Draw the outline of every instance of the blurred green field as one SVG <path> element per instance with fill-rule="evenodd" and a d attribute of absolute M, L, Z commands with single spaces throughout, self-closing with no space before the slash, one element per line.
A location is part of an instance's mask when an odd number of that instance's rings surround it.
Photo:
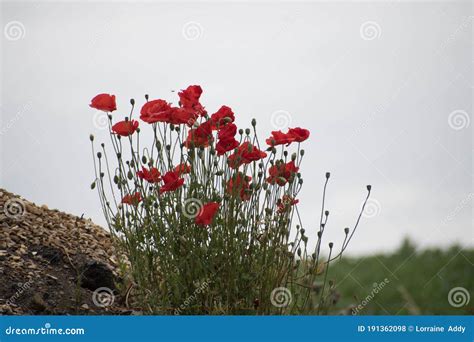
<path fill-rule="evenodd" d="M 335 282 L 336 289 L 340 294 L 340 299 L 331 312 L 333 314 L 350 312 L 349 308 L 359 306 L 358 315 L 410 315 L 414 314 L 435 315 L 474 315 L 474 258 L 474 250 L 466 250 L 456 246 L 444 250 L 436 249 L 417 250 L 409 241 L 405 241 L 397 251 L 391 254 L 379 254 L 365 257 L 353 258 L 345 257 L 340 261 L 332 265 L 329 270 L 329 278 Z M 465 301 L 471 297 L 467 304 L 457 307 L 451 306 L 447 298 L 450 290 L 457 287 L 461 287 L 467 290 L 468 295 L 453 297 L 454 304 Z M 382 288 L 375 293 L 374 286 L 383 282 Z M 366 305 L 361 305 L 364 300 Z"/>

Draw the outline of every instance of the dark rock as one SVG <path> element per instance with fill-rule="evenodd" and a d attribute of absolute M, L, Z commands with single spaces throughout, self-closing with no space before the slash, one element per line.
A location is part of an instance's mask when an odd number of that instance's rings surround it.
<path fill-rule="evenodd" d="M 93 291 L 100 287 L 106 287 L 111 289 L 115 289 L 115 278 L 111 268 L 107 265 L 103 263 L 93 260 L 89 260 L 82 265 L 79 280 L 81 287 L 86 288 Z"/>

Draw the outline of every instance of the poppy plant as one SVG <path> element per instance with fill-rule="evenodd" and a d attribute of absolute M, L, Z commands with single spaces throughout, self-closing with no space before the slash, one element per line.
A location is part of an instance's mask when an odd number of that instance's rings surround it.
<path fill-rule="evenodd" d="M 279 314 L 318 313 L 333 304 L 332 295 L 325 293 L 325 281 L 314 271 L 321 267 L 321 241 L 328 214 L 324 207 L 324 189 L 321 221 L 313 235 L 317 236 L 314 252 L 309 249 L 308 239 L 297 208 L 303 180 L 300 170 L 305 152 L 300 143 L 308 139 L 310 132 L 305 127 L 290 128 L 287 132 L 275 131 L 263 143 L 266 151 L 261 150 L 262 142 L 257 137 L 257 119 L 251 121 L 252 128 L 238 128 L 236 117 L 230 106 L 223 105 L 214 109 L 209 116 L 201 102 L 202 88 L 198 85 L 189 85 L 171 98 L 149 100 L 147 94 L 139 109 L 139 120 L 133 120 L 136 100 L 129 100 L 132 107 L 128 117 L 108 116 L 111 123 L 110 137 L 112 145 L 108 150 L 101 141 L 100 151 L 95 151 L 94 136 L 90 135 L 96 176 L 90 187 L 98 190 L 101 205 L 118 251 L 126 258 L 121 276 L 133 285 L 133 301 L 149 314 Z M 115 95 L 99 94 L 91 100 L 90 107 L 108 112 L 116 110 Z M 273 290 L 285 287 L 297 300 L 287 307 L 275 306 L 272 300 Z M 324 259 L 325 266 L 340 255 L 331 254 L 332 244 Z M 196 286 L 205 280 L 206 291 L 196 292 Z M 339 250 L 344 251 L 350 238 L 345 230 L 346 238 Z M 320 281 L 324 284 L 318 293 L 312 285 Z"/>

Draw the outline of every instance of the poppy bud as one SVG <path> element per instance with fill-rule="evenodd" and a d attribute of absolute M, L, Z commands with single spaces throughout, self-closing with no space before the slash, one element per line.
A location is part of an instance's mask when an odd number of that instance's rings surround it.
<path fill-rule="evenodd" d="M 130 102 L 133 107 L 135 104 L 135 100 L 133 98 L 129 100 L 131 101 Z"/>
<path fill-rule="evenodd" d="M 121 154 L 119 151 L 117 154 L 117 158 L 120 159 L 121 159 Z"/>
<path fill-rule="evenodd" d="M 344 231 L 346 235 L 349 233 L 349 228 L 347 227 L 343 229 L 345 230 Z"/>
<path fill-rule="evenodd" d="M 213 162 L 213 165 L 216 167 L 218 167 L 219 162 L 216 160 Z"/>
<path fill-rule="evenodd" d="M 263 172 L 259 171 L 257 175 L 258 175 L 259 178 L 263 177 Z"/>
<path fill-rule="evenodd" d="M 329 215 L 329 211 L 327 209 L 325 212 L 325 216 L 328 216 Z"/>
<path fill-rule="evenodd" d="M 170 124 L 169 126 L 171 131 L 173 131 L 175 127 L 174 124 Z"/>
<path fill-rule="evenodd" d="M 299 179 L 298 184 L 301 185 L 303 184 L 303 179 Z"/>
<path fill-rule="evenodd" d="M 249 135 L 251 131 L 249 130 L 251 129 L 247 128 L 245 130 L 246 135 Z"/>
<path fill-rule="evenodd" d="M 166 150 L 169 151 L 171 150 L 171 145 L 169 144 L 166 145 Z"/>
<path fill-rule="evenodd" d="M 242 130 L 244 129 L 239 129 L 238 132 L 241 136 L 242 135 L 244 131 Z"/>
<path fill-rule="evenodd" d="M 133 179 L 133 175 L 131 171 L 128 171 L 127 176 L 128 179 L 131 180 Z"/>
<path fill-rule="evenodd" d="M 298 256 L 301 257 L 301 248 L 298 248 L 297 253 Z"/>
<path fill-rule="evenodd" d="M 302 228 L 300 231 L 303 236 L 305 232 L 305 229 Z"/>
<path fill-rule="evenodd" d="M 308 240 L 309 239 L 305 236 L 301 236 L 303 237 L 301 238 L 304 243 L 307 244 Z"/>
<path fill-rule="evenodd" d="M 110 114 L 108 114 L 108 119 L 111 120 L 112 120 L 112 115 Z"/>
<path fill-rule="evenodd" d="M 161 148 L 162 146 L 160 141 L 158 139 L 155 144 L 155 145 L 159 151 L 160 149 L 161 151 Z"/>
<path fill-rule="evenodd" d="M 114 183 L 117 184 L 118 184 L 119 180 L 119 178 L 116 174 L 113 179 Z"/>
<path fill-rule="evenodd" d="M 101 172 L 100 175 L 101 178 L 103 178 L 105 174 L 103 173 L 105 172 Z"/>
<path fill-rule="evenodd" d="M 318 231 L 317 234 L 318 238 L 321 238 L 322 236 L 322 231 Z"/>
<path fill-rule="evenodd" d="M 294 161 L 295 161 L 297 157 L 296 153 L 293 153 L 291 156 L 291 160 Z"/>
<path fill-rule="evenodd" d="M 264 166 L 265 165 L 261 162 L 258 164 L 259 168 L 263 168 Z"/>
<path fill-rule="evenodd" d="M 283 153 L 286 158 L 288 155 L 288 151 L 285 150 Z"/>
<path fill-rule="evenodd" d="M 274 147 L 272 147 L 271 152 L 274 154 L 276 154 L 276 148 Z"/>
<path fill-rule="evenodd" d="M 300 155 L 303 156 L 304 156 L 305 152 L 305 151 L 303 148 L 300 152 Z"/>
<path fill-rule="evenodd" d="M 370 186 L 372 185 L 367 185 L 367 189 L 370 193 L 372 187 Z"/>
<path fill-rule="evenodd" d="M 332 243 L 334 242 L 330 242 L 329 244 L 329 248 L 331 248 L 332 249 L 334 244 Z"/>
<path fill-rule="evenodd" d="M 256 125 L 256 120 L 254 117 L 251 122 L 252 126 L 255 127 Z"/>
<path fill-rule="evenodd" d="M 120 140 L 121 140 L 121 136 L 119 135 L 117 135 L 117 139 Z"/>
<path fill-rule="evenodd" d="M 94 135 L 92 134 L 90 134 L 89 139 L 90 137 L 90 141 L 94 141 Z"/>
<path fill-rule="evenodd" d="M 330 172 L 326 172 L 326 179 L 329 179 L 330 177 Z"/>
<path fill-rule="evenodd" d="M 95 180 L 91 185 L 91 190 L 93 190 L 95 188 L 96 184 Z"/>
<path fill-rule="evenodd" d="M 142 156 L 142 163 L 145 164 L 147 163 L 147 159 L 146 156 Z"/>
<path fill-rule="evenodd" d="M 103 143 L 101 143 L 101 147 L 104 148 L 105 146 L 105 144 Z"/>
<path fill-rule="evenodd" d="M 102 157 L 102 153 L 100 152 L 99 153 L 98 151 L 97 156 L 99 159 Z"/>
<path fill-rule="evenodd" d="M 147 102 L 149 98 L 149 97 L 148 93 L 147 95 L 146 93 L 145 96 L 144 96 L 146 100 Z"/>
<path fill-rule="evenodd" d="M 181 127 L 177 126 L 175 127 L 175 131 L 179 133 L 180 132 L 180 128 Z"/>

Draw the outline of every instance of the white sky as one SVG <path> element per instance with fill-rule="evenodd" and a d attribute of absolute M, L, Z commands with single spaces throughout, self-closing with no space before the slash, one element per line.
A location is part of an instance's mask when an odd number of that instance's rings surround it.
<path fill-rule="evenodd" d="M 302 170 L 305 183 L 300 198 L 300 210 L 310 238 L 315 238 L 325 171 L 331 171 L 332 176 L 328 192 L 328 208 L 331 212 L 326 239 L 342 243 L 344 227 L 354 224 L 367 184 L 373 184 L 375 216 L 363 220 L 349 250 L 355 254 L 395 249 L 405 236 L 409 236 L 420 246 L 446 246 L 455 243 L 473 247 L 472 212 L 472 90 L 472 4 L 465 2 L 304 2 L 227 3 L 215 2 L 185 3 L 118 2 L 62 3 L 54 2 L 2 3 L 1 72 L 1 186 L 39 204 L 92 218 L 97 223 L 104 224 L 97 194 L 89 189 L 93 174 L 88 135 L 94 133 L 98 142 L 108 142 L 107 132 L 93 125 L 94 110 L 88 107 L 91 97 L 102 92 L 117 94 L 119 109 L 115 115 L 122 118 L 129 112 L 128 100 L 133 96 L 141 106 L 144 94 L 176 102 L 176 95 L 169 91 L 200 83 L 204 90 L 202 102 L 211 113 L 224 103 L 235 110 L 238 126 L 247 127 L 252 117 L 257 117 L 260 136 L 265 138 L 273 128 L 271 114 L 280 110 L 290 113 L 292 125 L 310 128 L 312 136 L 305 146 L 306 154 Z"/>

